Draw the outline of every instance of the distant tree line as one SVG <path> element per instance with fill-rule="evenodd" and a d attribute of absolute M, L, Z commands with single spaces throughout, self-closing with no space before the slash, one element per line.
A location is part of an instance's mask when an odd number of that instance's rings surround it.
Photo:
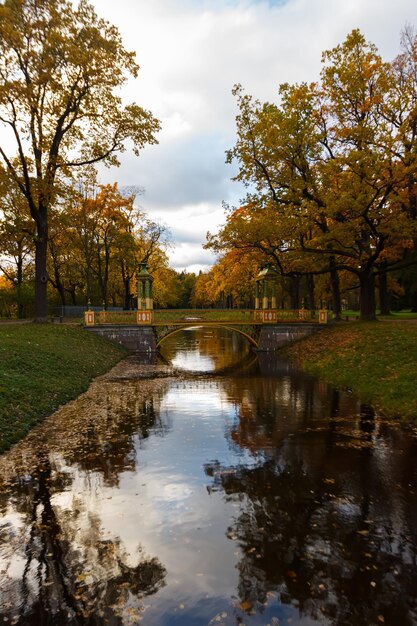
<path fill-rule="evenodd" d="M 195 281 L 195 274 L 179 273 L 169 267 L 167 253 L 169 234 L 164 226 L 151 220 L 136 204 L 137 189 L 118 189 L 117 184 L 99 185 L 93 182 L 96 175 L 91 170 L 75 185 L 62 189 L 62 194 L 50 208 L 47 265 L 49 301 L 52 307 L 91 304 L 105 308 L 111 307 L 136 308 L 136 275 L 138 262 L 147 262 L 154 277 L 154 295 L 156 306 L 188 306 Z M 3 185 L 0 196 L 2 215 L 0 222 L 0 267 L 3 277 L 0 287 L 0 316 L 29 317 L 34 314 L 35 260 L 34 227 L 25 203 L 17 193 L 12 180 L 7 188 L 7 176 L 2 176 Z"/>

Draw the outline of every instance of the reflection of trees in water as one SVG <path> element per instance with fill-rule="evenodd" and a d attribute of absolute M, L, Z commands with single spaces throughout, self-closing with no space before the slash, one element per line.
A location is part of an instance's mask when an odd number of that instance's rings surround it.
<path fill-rule="evenodd" d="M 405 626 L 417 623 L 417 582 L 416 565 L 417 513 L 415 495 L 403 492 L 407 485 L 416 485 L 416 445 L 375 418 L 371 409 L 317 381 L 285 370 L 280 377 L 242 377 L 177 383 L 186 391 L 187 386 L 219 389 L 237 410 L 227 430 L 231 447 L 250 451 L 252 466 L 229 467 L 213 462 L 205 467 L 212 480 L 209 490 L 223 492 L 226 499 L 241 502 L 241 511 L 228 530 L 228 536 L 241 546 L 238 593 L 243 607 L 261 612 L 271 593 L 283 602 L 296 604 L 302 613 L 341 626 L 362 626 L 381 623 Z M 99 515 L 87 510 L 97 485 L 118 486 L 121 473 L 134 469 L 143 443 L 151 434 L 162 437 L 170 425 L 160 414 L 161 391 L 145 402 L 142 395 L 147 381 L 125 381 L 97 386 L 95 392 L 64 408 L 59 417 L 12 451 L 6 464 L 9 483 L 17 475 L 12 491 L 0 494 L 0 509 L 12 522 L 0 537 L 5 571 L 2 575 L 0 619 L 13 620 L 20 607 L 19 623 L 30 626 L 72 624 L 123 624 L 128 615 L 139 624 L 144 598 L 164 585 L 165 569 L 156 558 L 147 558 L 139 548 L 136 557 L 127 553 L 118 536 L 103 537 Z M 59 499 L 71 490 L 72 481 L 82 478 L 87 493 L 75 496 L 68 511 Z M 160 391 L 171 383 L 161 382 Z"/>
<path fill-rule="evenodd" d="M 1 483 L 18 475 L 32 474 L 37 463 L 36 451 L 45 445 L 49 450 L 52 465 L 56 457 L 61 465 L 63 459 L 68 463 L 88 472 L 97 472 L 102 476 L 105 484 L 111 486 L 117 486 L 121 472 L 135 469 L 137 451 L 143 441 L 152 434 L 164 434 L 171 426 L 160 418 L 159 407 L 162 393 L 161 389 L 148 398 L 146 392 L 146 381 L 125 381 L 121 383 L 113 382 L 95 383 L 86 394 L 65 406 L 50 419 L 35 429 L 8 454 L 0 460 Z"/>
<path fill-rule="evenodd" d="M 279 596 L 281 602 L 297 605 L 302 614 L 340 626 L 367 625 L 381 623 L 406 626 L 417 623 L 417 572 L 416 568 L 417 518 L 416 496 L 413 491 L 404 495 L 404 487 L 416 484 L 416 443 L 376 419 L 373 408 L 312 378 L 286 370 L 277 377 L 259 377 L 247 382 L 241 379 L 226 379 L 222 385 L 229 397 L 234 399 L 237 417 L 230 426 L 228 435 L 232 446 L 250 451 L 256 461 L 255 467 L 227 467 L 215 462 L 206 465 L 206 473 L 213 479 L 209 489 L 224 492 L 226 499 L 243 503 L 241 512 L 228 530 L 228 536 L 239 543 L 242 553 L 239 565 L 239 596 L 243 606 L 262 611 L 271 593 Z"/>
<path fill-rule="evenodd" d="M 274 449 L 280 446 L 289 433 L 312 427 L 317 430 L 317 420 L 324 420 L 326 430 L 329 436 L 328 445 L 333 446 L 332 425 L 336 431 L 339 414 L 352 416 L 358 413 L 359 402 L 351 396 L 341 396 L 338 391 L 312 377 L 286 369 L 280 377 L 252 376 L 248 378 L 226 378 L 220 382 L 228 397 L 233 400 L 236 412 L 236 420 L 229 434 L 231 442 L 239 448 L 244 448 L 256 455 L 259 450 Z"/>
<path fill-rule="evenodd" d="M 97 420 L 96 416 L 90 416 L 84 424 L 84 428 L 77 432 L 77 436 L 70 448 L 64 448 L 63 453 L 67 462 L 71 464 L 76 463 L 82 470 L 98 472 L 103 478 L 106 485 L 115 487 L 118 483 L 120 474 L 125 471 L 134 470 L 137 462 L 137 450 L 143 440 L 147 439 L 152 434 L 164 434 L 169 427 L 160 420 L 159 407 L 160 398 L 156 395 L 145 400 L 139 398 L 135 392 L 137 383 L 117 385 L 108 386 L 104 391 L 105 413 L 102 419 Z"/>
<path fill-rule="evenodd" d="M 126 611 L 132 621 L 143 609 L 142 597 L 155 592 L 164 583 L 165 569 L 157 559 L 144 556 L 140 549 L 132 564 L 132 557 L 125 553 L 118 537 L 103 538 L 97 513 L 87 510 L 89 498 L 93 497 L 95 486 L 102 481 L 108 486 L 118 485 L 120 473 L 135 468 L 137 450 L 151 432 L 162 433 L 166 427 L 159 419 L 159 395 L 147 401 L 137 391 L 137 383 L 101 387 L 101 403 L 85 396 L 81 402 L 64 407 L 61 415 L 48 431 L 47 426 L 11 451 L 5 464 L 11 489 L 4 488 L 0 501 L 1 513 L 18 522 L 4 528 L 0 536 L 1 550 L 3 554 L 0 620 L 36 626 L 42 625 L 123 623 Z M 73 497 L 70 510 L 60 505 L 60 496 L 70 490 L 75 476 L 82 479 L 87 493 Z M 78 421 L 68 428 L 70 420 Z"/>
<path fill-rule="evenodd" d="M 228 536 L 239 543 L 242 553 L 239 565 L 239 595 L 243 605 L 261 612 L 271 593 L 278 595 L 281 602 L 298 606 L 301 613 L 318 620 L 328 618 L 332 624 L 351 626 L 383 623 L 393 625 L 411 626 L 417 620 L 416 519 L 416 498 L 412 498 L 412 513 L 396 486 L 398 480 L 405 479 L 408 485 L 407 464 L 391 465 L 370 448 L 348 449 L 338 448 L 331 455 L 323 444 L 320 457 L 316 451 L 309 452 L 301 439 L 288 447 L 283 447 L 272 460 L 270 452 L 252 468 L 223 467 L 213 462 L 206 466 L 206 472 L 212 479 L 211 489 L 224 491 L 226 499 L 244 501 L 243 510 L 228 530 Z M 417 450 L 409 448 L 404 456 L 411 459 Z"/>
<path fill-rule="evenodd" d="M 125 554 L 119 538 L 103 539 L 100 535 L 100 521 L 96 514 L 90 514 L 88 528 L 80 528 L 79 511 L 76 507 L 65 511 L 54 505 L 53 494 L 59 492 L 62 487 L 62 476 L 53 473 L 47 453 L 39 452 L 37 471 L 15 494 L 15 505 L 24 518 L 24 524 L 19 531 L 20 536 L 3 537 L 15 548 L 9 552 L 9 563 L 3 568 L 0 619 L 4 622 L 32 625 L 87 624 L 97 625 L 102 623 L 123 624 L 123 613 L 128 611 L 130 616 L 139 615 L 143 608 L 142 598 L 154 592 L 164 584 L 165 569 L 156 558 L 146 558 L 139 550 L 135 565 L 130 565 L 129 555 Z M 20 575 L 13 574 L 16 558 L 20 563 Z"/>

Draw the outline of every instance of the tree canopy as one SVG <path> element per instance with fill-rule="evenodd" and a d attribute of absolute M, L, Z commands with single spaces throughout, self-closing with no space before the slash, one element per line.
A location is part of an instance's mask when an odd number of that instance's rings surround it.
<path fill-rule="evenodd" d="M 246 94 L 239 84 L 234 89 L 239 108 L 236 145 L 228 152 L 228 161 L 236 160 L 240 168 L 236 178 L 247 186 L 248 192 L 241 208 L 233 210 L 219 233 L 209 236 L 208 246 L 220 251 L 235 249 L 259 251 L 275 263 L 282 275 L 298 280 L 302 275 L 317 276 L 328 273 L 331 277 L 335 313 L 340 313 L 339 274 L 344 272 L 352 275 L 359 289 L 362 319 L 375 319 L 374 287 L 377 279 L 413 261 L 407 251 L 415 248 L 417 222 L 415 218 L 417 155 L 417 92 L 415 80 L 417 64 L 417 39 L 409 32 L 404 35 L 404 51 L 391 63 L 383 62 L 375 46 L 367 42 L 359 30 L 353 30 L 343 43 L 324 53 L 320 80 L 311 84 L 280 85 L 278 103 L 262 103 Z"/>
<path fill-rule="evenodd" d="M 150 112 L 134 103 L 123 105 L 119 89 L 129 76 L 136 77 L 139 68 L 132 53 L 125 50 L 118 29 L 97 16 L 92 6 L 84 0 L 80 0 L 77 6 L 68 0 L 6 0 L 0 7 L 0 123 L 2 130 L 0 141 L 0 156 L 3 166 L 27 204 L 29 213 L 35 225 L 35 294 L 36 318 L 43 319 L 46 315 L 47 255 L 50 210 L 56 198 L 58 182 L 69 178 L 75 168 L 102 161 L 109 165 L 118 165 L 117 155 L 125 149 L 126 141 L 130 140 L 136 155 L 147 144 L 156 142 L 155 135 L 159 129 L 159 123 Z"/>

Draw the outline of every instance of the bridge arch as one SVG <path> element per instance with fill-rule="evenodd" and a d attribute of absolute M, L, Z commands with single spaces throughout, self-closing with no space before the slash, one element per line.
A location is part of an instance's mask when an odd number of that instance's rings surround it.
<path fill-rule="evenodd" d="M 157 328 L 155 329 L 157 332 L 157 343 L 156 348 L 158 349 L 165 340 L 173 335 L 178 333 L 183 330 L 189 328 L 225 328 L 228 330 L 236 332 L 244 336 L 248 340 L 250 344 L 256 348 L 258 347 L 258 342 L 246 332 L 241 329 L 231 325 L 230 326 L 223 323 L 219 324 L 213 323 L 197 323 L 194 321 L 193 323 L 183 324 L 180 326 L 177 325 L 173 327 L 168 326 L 168 332 L 161 337 L 159 337 Z"/>

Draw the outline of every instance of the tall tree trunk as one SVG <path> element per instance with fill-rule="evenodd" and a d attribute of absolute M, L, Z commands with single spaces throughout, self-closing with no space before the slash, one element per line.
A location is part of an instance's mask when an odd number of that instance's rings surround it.
<path fill-rule="evenodd" d="M 91 270 L 89 265 L 87 265 L 86 272 L 86 304 L 88 305 L 89 302 L 91 302 Z"/>
<path fill-rule="evenodd" d="M 412 281 L 412 283 L 407 290 L 408 292 L 408 299 L 411 307 L 411 311 L 416 314 L 417 310 L 417 285 L 415 281 Z M 414 242 L 414 247 L 410 250 L 406 252 L 405 258 L 409 260 L 413 260 L 417 262 L 417 238 Z"/>
<path fill-rule="evenodd" d="M 379 288 L 379 299 L 380 311 L 382 315 L 389 315 L 391 311 L 390 310 L 390 295 L 388 289 L 387 272 L 382 272 L 384 273 L 379 274 L 379 280 L 378 284 Z"/>
<path fill-rule="evenodd" d="M 52 285 L 57 291 L 60 297 L 62 307 L 65 307 L 66 303 L 66 297 L 64 285 L 61 279 L 60 267 L 53 241 L 50 241 L 48 247 L 52 264 L 53 271 L 54 275 L 54 281 L 49 276 L 49 280 Z"/>
<path fill-rule="evenodd" d="M 306 279 L 307 279 L 308 301 L 308 308 L 311 310 L 315 310 L 316 306 L 315 299 L 314 286 L 315 288 L 314 281 L 314 275 L 308 273 Z"/>
<path fill-rule="evenodd" d="M 336 261 L 334 256 L 330 256 L 329 260 L 330 274 L 330 280 L 332 296 L 332 300 L 333 316 L 336 321 L 341 321 L 341 304 L 340 283 L 338 271 L 336 268 Z"/>
<path fill-rule="evenodd" d="M 64 288 L 61 282 L 60 282 L 55 285 L 60 296 L 62 308 L 66 306 L 66 296 Z"/>
<path fill-rule="evenodd" d="M 23 258 L 19 249 L 19 255 L 17 263 L 17 271 L 16 284 L 17 288 L 16 290 L 16 294 L 18 313 L 18 318 L 21 319 L 25 317 L 25 309 L 24 304 L 22 300 L 22 295 L 23 273 Z"/>
<path fill-rule="evenodd" d="M 124 290 L 124 298 L 123 309 L 125 310 L 129 310 L 130 308 L 131 301 L 130 286 L 130 278 L 126 276 L 123 280 Z"/>
<path fill-rule="evenodd" d="M 70 294 L 71 304 L 75 306 L 77 305 L 76 298 L 76 286 L 71 285 L 71 286 L 66 289 L 66 291 Z"/>
<path fill-rule="evenodd" d="M 47 322 L 47 283 L 48 281 L 47 266 L 48 232 L 46 213 L 39 217 L 37 223 L 37 235 L 35 239 L 35 322 L 40 323 Z"/>
<path fill-rule="evenodd" d="M 110 253 L 107 247 L 105 249 L 104 277 L 103 275 L 103 295 L 104 307 L 106 311 L 108 309 L 109 301 L 108 285 L 109 279 L 109 269 L 110 257 Z"/>
<path fill-rule="evenodd" d="M 299 295 L 300 289 L 300 275 L 290 275 L 290 307 L 292 310 L 296 310 L 300 308 L 300 299 Z"/>
<path fill-rule="evenodd" d="M 99 287 L 100 294 L 102 301 L 103 306 L 106 311 L 108 307 L 108 257 L 106 251 L 104 257 L 104 261 L 102 261 L 100 254 L 100 250 L 98 250 L 97 257 L 97 275 Z"/>
<path fill-rule="evenodd" d="M 364 321 L 371 321 L 376 320 L 375 286 L 374 273 L 368 269 L 363 271 L 359 274 L 360 288 L 360 319 Z"/>
<path fill-rule="evenodd" d="M 89 243 L 86 234 L 85 238 L 84 251 L 86 267 L 85 266 L 86 288 L 86 302 L 87 306 L 91 299 L 92 294 L 91 283 L 92 282 L 91 275 L 91 267 L 92 261 L 91 257 L 92 255 Z"/>
<path fill-rule="evenodd" d="M 58 291 L 61 300 L 61 304 L 64 308 L 66 304 L 66 296 L 64 286 L 61 280 L 60 272 L 59 270 L 59 266 L 55 263 L 55 259 L 53 259 L 54 265 L 54 273 L 55 281 L 50 280 L 50 281 L 54 288 Z"/>

